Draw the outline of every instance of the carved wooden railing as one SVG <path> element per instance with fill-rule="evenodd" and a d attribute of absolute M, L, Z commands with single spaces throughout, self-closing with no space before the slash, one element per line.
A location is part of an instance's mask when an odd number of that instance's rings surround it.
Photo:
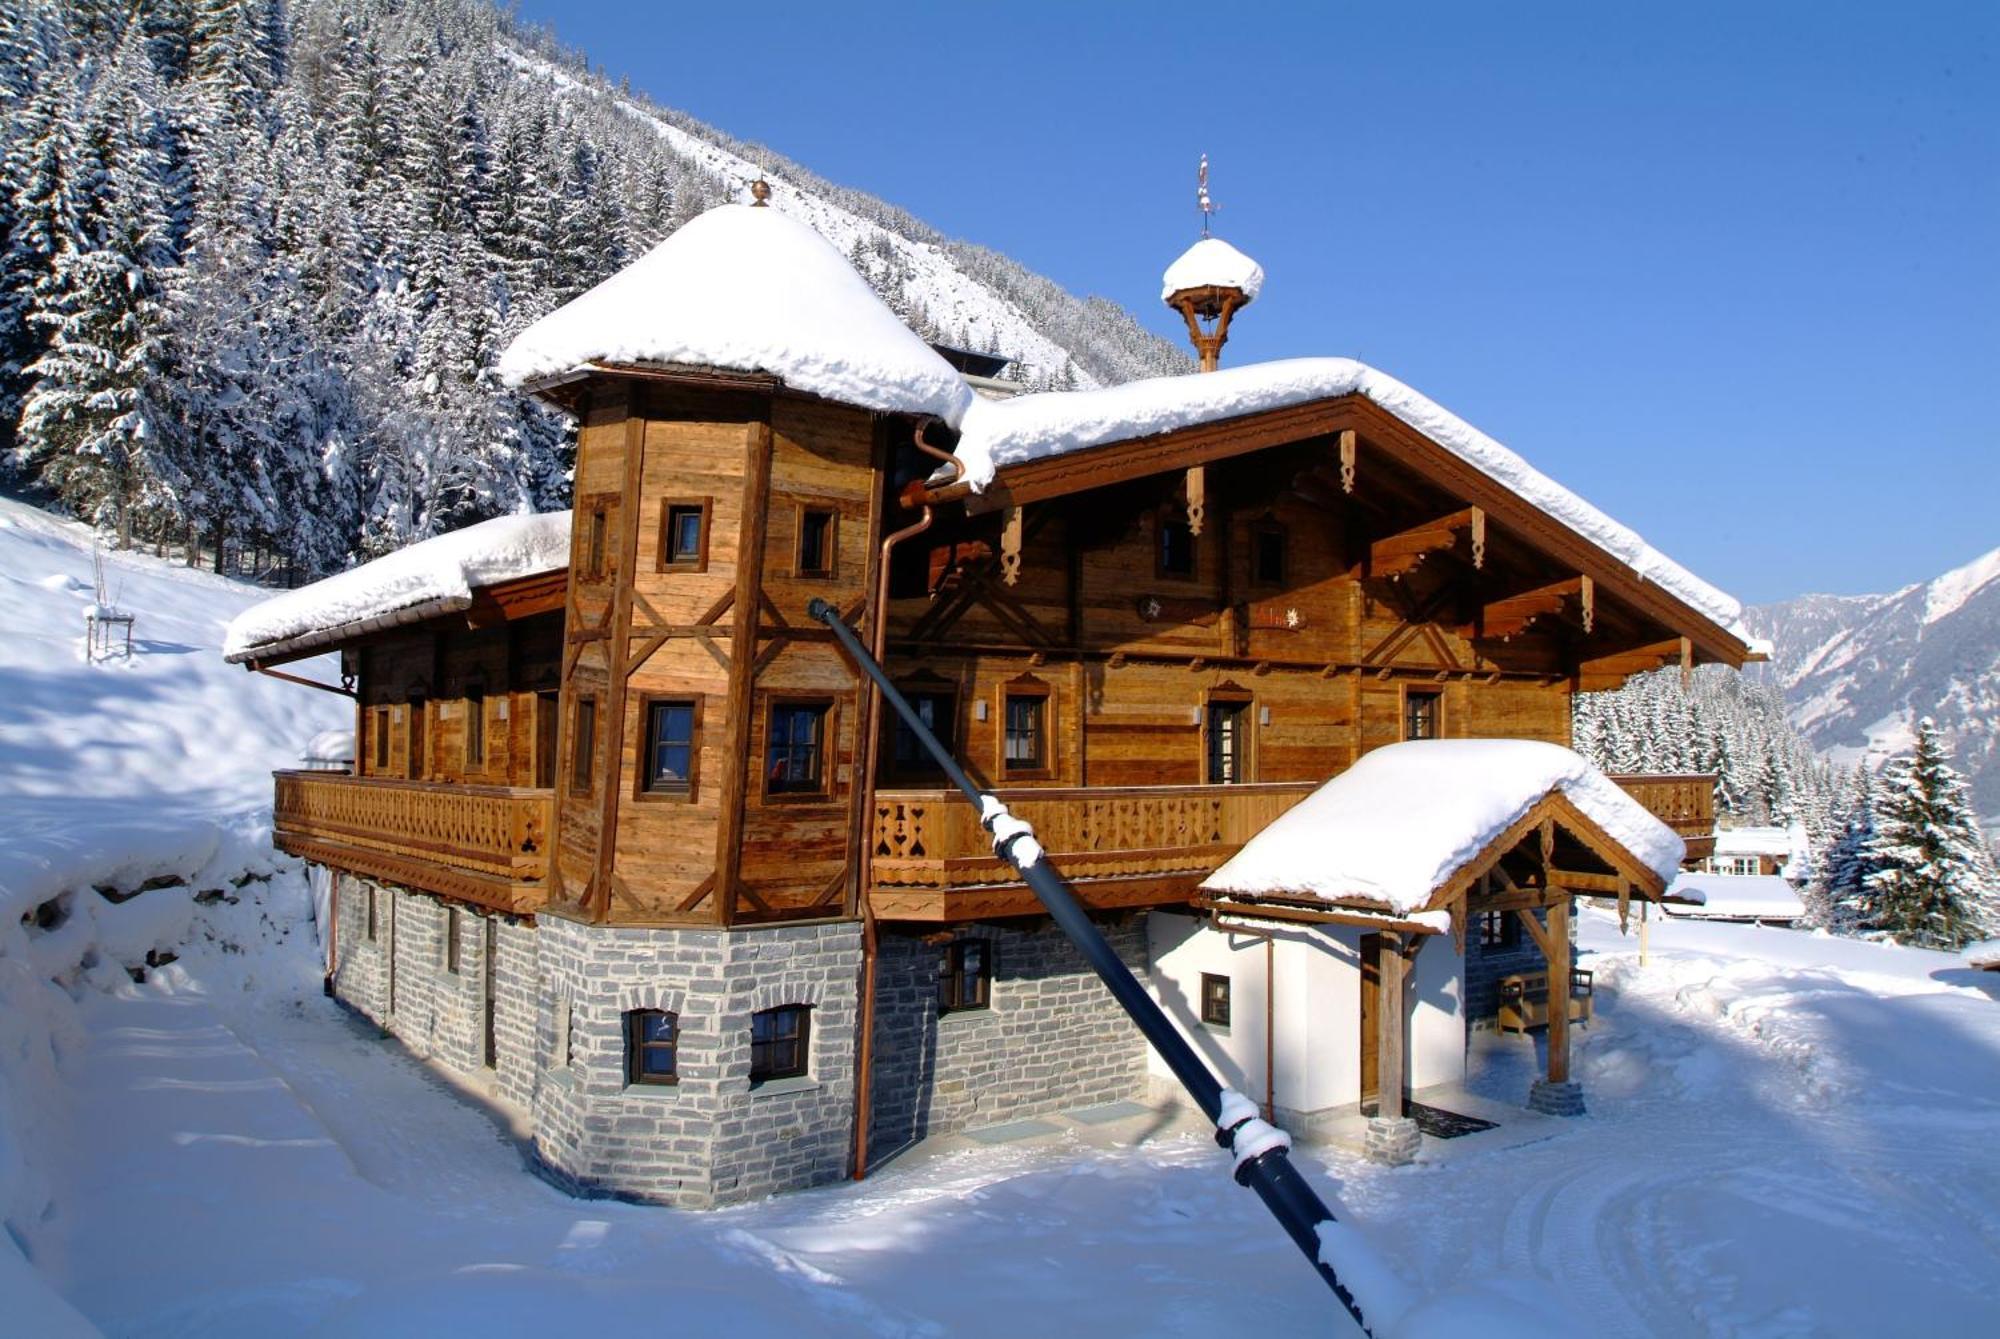
<path fill-rule="evenodd" d="M 1698 858 L 1712 850 L 1715 824 L 1714 793 L 1716 778 L 1713 774 L 1663 774 L 1659 775 L 1614 775 L 1609 778 L 1689 843 L 1689 858 Z"/>
<path fill-rule="evenodd" d="M 281 771 L 275 774 L 274 821 L 278 841 L 330 842 L 388 856 L 417 866 L 436 865 L 511 883 L 539 882 L 546 874 L 554 805 L 552 790 L 402 780 L 311 771 Z"/>
<path fill-rule="evenodd" d="M 1212 871 L 1271 821 L 1317 787 L 1315 782 L 1210 786 L 1041 788 L 998 792 L 1014 813 L 1033 825 L 1039 841 L 1069 879 L 1127 877 Z M 885 790 L 877 793 L 873 832 L 873 877 L 877 887 L 932 888 L 1016 882 L 1015 872 L 994 857 L 976 812 L 956 792 Z"/>

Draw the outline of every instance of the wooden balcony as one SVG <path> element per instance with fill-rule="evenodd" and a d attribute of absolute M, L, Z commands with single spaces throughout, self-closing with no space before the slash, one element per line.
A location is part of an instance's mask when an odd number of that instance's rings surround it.
<path fill-rule="evenodd" d="M 1013 812 L 1034 826 L 1037 838 L 1086 904 L 1098 908 L 1129 907 L 1184 901 L 1196 884 L 1281 813 L 1316 788 L 1315 782 L 1208 786 L 1022 789 L 998 792 Z M 883 790 L 875 797 L 872 909 L 883 919 L 936 922 L 1039 913 L 1039 904 L 1010 868 L 995 857 L 975 811 L 954 791 Z"/>
<path fill-rule="evenodd" d="M 1713 853 L 1715 838 L 1714 788 L 1717 778 L 1711 774 L 1662 774 L 1658 775 L 1612 775 L 1612 780 L 1683 838 L 1687 848 L 1686 858 L 1690 861 L 1706 858 Z"/>
<path fill-rule="evenodd" d="M 281 850 L 340 869 L 518 914 L 533 913 L 543 902 L 553 810 L 552 790 L 402 780 L 315 771 L 281 771 L 275 774 L 274 840 Z"/>

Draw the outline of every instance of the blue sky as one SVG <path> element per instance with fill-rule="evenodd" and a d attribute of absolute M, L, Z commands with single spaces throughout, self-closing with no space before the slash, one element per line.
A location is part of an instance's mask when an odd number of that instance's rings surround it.
<path fill-rule="evenodd" d="M 1225 363 L 1328 352 L 1364 358 L 1457 411 L 1717 584 L 1753 603 L 1809 591 L 1870 592 L 1924 579 L 2000 544 L 2000 3 L 1349 4 L 649 5 L 592 0 L 521 0 L 519 12 L 654 98 L 909 210 L 942 230 L 997 248 L 1072 289 L 1118 300 L 1164 336 L 1184 337 L 1158 298 L 1159 272 L 1199 232 L 1192 194 L 1197 155 L 1210 154 L 1220 234 L 1265 264 L 1267 288 L 1233 333 Z"/>

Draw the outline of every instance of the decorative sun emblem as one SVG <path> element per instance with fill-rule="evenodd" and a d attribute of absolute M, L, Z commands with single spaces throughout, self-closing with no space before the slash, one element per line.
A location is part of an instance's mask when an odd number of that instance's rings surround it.
<path fill-rule="evenodd" d="M 1296 629 L 1301 625 L 1302 619 L 1298 609 L 1294 607 L 1288 607 L 1285 613 L 1285 624 L 1288 629 Z"/>
<path fill-rule="evenodd" d="M 1158 619 L 1163 609 L 1160 600 L 1156 597 L 1148 596 L 1141 599 L 1139 607 L 1143 618 L 1150 620 Z"/>

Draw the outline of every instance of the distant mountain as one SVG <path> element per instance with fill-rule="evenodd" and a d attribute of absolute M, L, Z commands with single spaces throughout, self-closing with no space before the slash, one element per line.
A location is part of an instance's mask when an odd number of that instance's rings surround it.
<path fill-rule="evenodd" d="M 1927 715 L 1937 720 L 1953 750 L 1957 766 L 1971 778 L 1974 799 L 1989 828 L 2000 826 L 2000 548 L 1939 577 L 1889 594 L 1854 596 L 1811 595 L 1747 610 L 1745 619 L 1754 632 L 1773 641 L 1775 650 L 1769 670 L 1785 693 L 1793 720 L 1811 744 L 1838 762 L 1884 758 L 1909 749 L 1915 720 Z"/>

